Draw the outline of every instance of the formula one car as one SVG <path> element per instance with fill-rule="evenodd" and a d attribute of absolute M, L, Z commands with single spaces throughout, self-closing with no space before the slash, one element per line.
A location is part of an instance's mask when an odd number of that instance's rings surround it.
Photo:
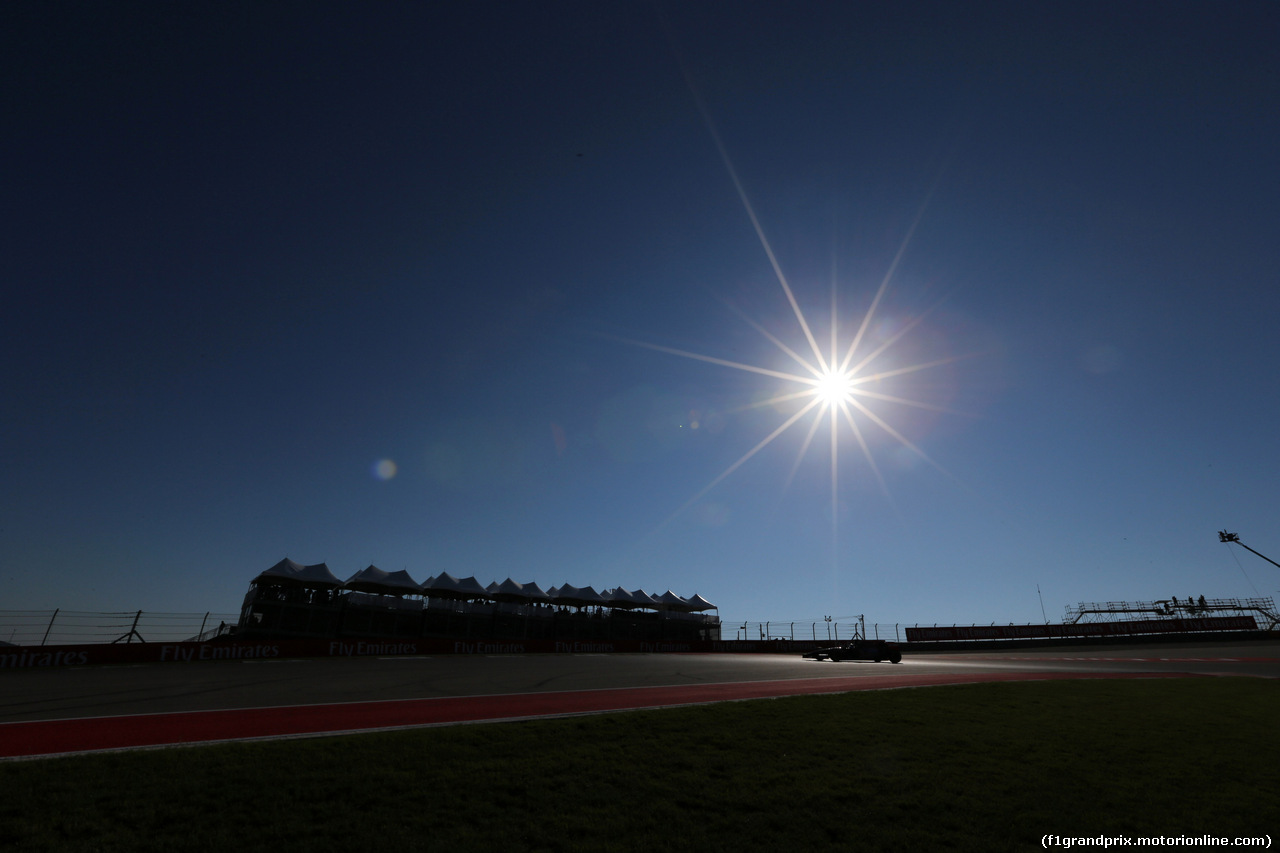
<path fill-rule="evenodd" d="M 865 660 L 877 662 L 887 660 L 893 663 L 900 663 L 902 655 L 898 646 L 883 640 L 856 640 L 802 654 L 804 658 L 816 660 L 830 660 L 834 662 L 849 660 Z"/>

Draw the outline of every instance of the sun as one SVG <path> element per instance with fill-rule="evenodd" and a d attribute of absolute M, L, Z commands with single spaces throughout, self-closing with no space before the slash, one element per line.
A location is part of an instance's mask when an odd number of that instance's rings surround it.
<path fill-rule="evenodd" d="M 927 196 L 909 227 L 860 321 L 854 320 L 841 327 L 834 270 L 831 285 L 830 335 L 826 346 L 820 345 L 772 248 L 740 178 L 700 96 L 686 75 L 686 81 L 778 284 L 787 301 L 804 343 L 794 339 L 791 345 L 733 307 L 734 312 L 800 368 L 786 371 L 632 339 L 609 336 L 620 342 L 792 383 L 791 388 L 742 408 L 772 408 L 780 413 L 791 403 L 800 403 L 798 408 L 657 526 L 661 529 L 698 502 L 768 445 L 807 418 L 808 423 L 784 491 L 790 484 L 821 427 L 826 424 L 830 446 L 830 514 L 834 544 L 838 516 L 840 452 L 843 441 L 852 439 L 888 503 L 894 503 L 867 439 L 877 433 L 886 435 L 906 450 L 954 481 L 955 477 L 893 425 L 888 407 L 910 407 L 959 414 L 945 407 L 894 393 L 895 379 L 958 361 L 969 355 L 954 356 L 907 364 L 886 355 L 938 306 L 899 320 L 895 331 L 885 336 L 873 332 L 873 322 L 882 311 L 881 304 L 928 204 Z"/>
<path fill-rule="evenodd" d="M 826 410 L 851 401 L 854 390 L 854 377 L 852 373 L 838 368 L 827 368 L 817 379 L 813 391 L 813 395 Z"/>
<path fill-rule="evenodd" d="M 871 333 L 898 261 L 896 257 L 862 317 L 846 324 L 842 334 L 833 284 L 830 340 L 826 347 L 820 345 L 785 276 L 775 262 L 774 271 L 800 333 L 791 345 L 736 308 L 734 312 L 797 366 L 791 371 L 736 361 L 634 339 L 613 338 L 619 342 L 779 380 L 786 384 L 751 403 L 725 413 L 753 409 L 775 411 L 783 420 L 659 525 L 660 530 L 698 502 L 751 459 L 798 424 L 803 435 L 783 491 L 787 490 L 819 433 L 825 427 L 830 450 L 830 493 L 833 534 L 839 499 L 839 472 L 842 446 L 851 440 L 855 456 L 860 455 L 888 503 L 894 503 L 872 449 L 876 434 L 884 435 L 949 478 L 953 476 L 891 423 L 902 406 L 958 414 L 945 407 L 896 393 L 895 382 L 905 376 L 949 364 L 968 356 L 954 356 L 907 364 L 893 356 L 896 346 L 923 321 L 932 309 L 901 319 L 888 337 Z M 773 257 L 762 232 L 758 232 L 768 254 Z"/>

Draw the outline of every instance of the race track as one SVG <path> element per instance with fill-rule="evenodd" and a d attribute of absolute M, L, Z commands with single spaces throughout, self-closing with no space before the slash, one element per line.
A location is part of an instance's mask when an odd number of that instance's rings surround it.
<path fill-rule="evenodd" d="M 1179 645 L 976 653 L 908 654 L 902 664 L 807 661 L 796 655 L 717 654 L 448 656 L 231 661 L 14 670 L 0 671 L 0 758 L 38 757 L 76 752 L 322 734 L 604 712 L 794 695 L 1030 679 L 1217 676 L 1280 677 L 1280 644 L 1258 643 L 1231 645 Z"/>

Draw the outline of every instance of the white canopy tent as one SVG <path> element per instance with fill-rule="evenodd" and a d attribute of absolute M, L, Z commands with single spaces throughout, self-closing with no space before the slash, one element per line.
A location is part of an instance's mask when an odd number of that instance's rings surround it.
<path fill-rule="evenodd" d="M 447 573 L 442 572 L 428 583 L 422 585 L 422 594 L 435 597 L 463 599 L 491 598 L 491 594 L 476 580 L 474 576 L 458 579 Z"/>
<path fill-rule="evenodd" d="M 346 589 L 356 591 L 387 595 L 421 595 L 423 591 L 422 586 L 412 579 L 407 571 L 387 572 L 371 565 L 348 578 L 344 585 Z"/>
<path fill-rule="evenodd" d="M 340 588 L 344 583 L 333 575 L 325 563 L 304 566 L 286 557 L 270 568 L 260 573 L 251 583 L 273 585 L 294 585 L 312 588 Z"/>

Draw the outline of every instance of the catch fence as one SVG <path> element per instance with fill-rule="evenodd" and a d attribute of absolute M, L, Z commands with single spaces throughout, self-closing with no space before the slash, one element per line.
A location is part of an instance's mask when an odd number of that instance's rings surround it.
<path fill-rule="evenodd" d="M 883 624 L 879 623 L 866 624 L 863 620 L 840 622 L 834 620 L 817 622 L 786 621 L 746 622 L 721 622 L 721 639 L 726 640 L 746 640 L 751 641 L 766 640 L 821 641 L 839 642 L 862 638 L 901 642 L 905 640 L 904 629 L 909 627 L 908 623 Z"/>
<path fill-rule="evenodd" d="M 56 609 L 52 610 L 0 610 L 0 644 L 27 646 L 156 642 L 199 642 L 229 633 L 239 619 L 238 613 L 208 611 L 189 613 L 142 611 L 98 612 Z M 862 638 L 904 643 L 913 639 L 908 630 L 919 640 L 923 629 L 931 633 L 950 630 L 978 640 L 1036 635 L 1046 635 L 1065 626 L 1040 623 L 985 623 L 966 626 L 919 623 L 872 623 L 834 620 L 830 621 L 768 621 L 720 622 L 721 639 L 747 641 L 776 640 L 829 642 L 833 643 Z M 1133 630 L 1109 631 L 1109 635 L 1161 633 L 1164 626 L 1172 634 L 1186 629 L 1179 619 L 1155 619 L 1129 623 L 1111 623 L 1117 629 L 1133 624 Z M 1267 598 L 1264 612 L 1269 618 L 1259 619 L 1258 628 L 1276 631 L 1275 603 Z M 1223 624 L 1222 629 L 1236 629 L 1240 626 Z"/>
<path fill-rule="evenodd" d="M 18 610 L 0 611 L 0 641 L 25 646 L 110 643 L 203 641 L 228 632 L 238 621 L 239 614 L 226 612 L 178 613 L 146 611 L 99 612 L 58 610 Z M 721 623 L 721 638 L 743 640 L 785 639 L 840 642 L 860 637 L 904 642 L 906 627 L 919 627 L 916 623 L 833 622 L 757 622 Z"/>
<path fill-rule="evenodd" d="M 921 642 L 1106 637 L 1133 637 L 1157 635 L 1192 634 L 1204 635 L 1217 632 L 1266 630 L 1275 633 L 1280 626 L 1273 603 L 1268 598 L 1266 610 L 1256 613 L 1187 617 L 1162 616 L 1154 619 L 1116 621 L 1090 620 L 1079 624 L 1027 623 L 974 623 L 969 625 L 932 623 L 866 623 L 862 621 L 810 621 L 722 622 L 722 639 L 749 641 L 769 640 L 835 642 L 865 639 L 895 642 Z"/>
<path fill-rule="evenodd" d="M 204 641 L 225 632 L 238 621 L 239 613 L 216 612 L 180 613 L 145 611 L 103 612 L 55 609 L 51 610 L 0 610 L 0 642 L 23 646 L 64 645 L 111 643 Z"/>

